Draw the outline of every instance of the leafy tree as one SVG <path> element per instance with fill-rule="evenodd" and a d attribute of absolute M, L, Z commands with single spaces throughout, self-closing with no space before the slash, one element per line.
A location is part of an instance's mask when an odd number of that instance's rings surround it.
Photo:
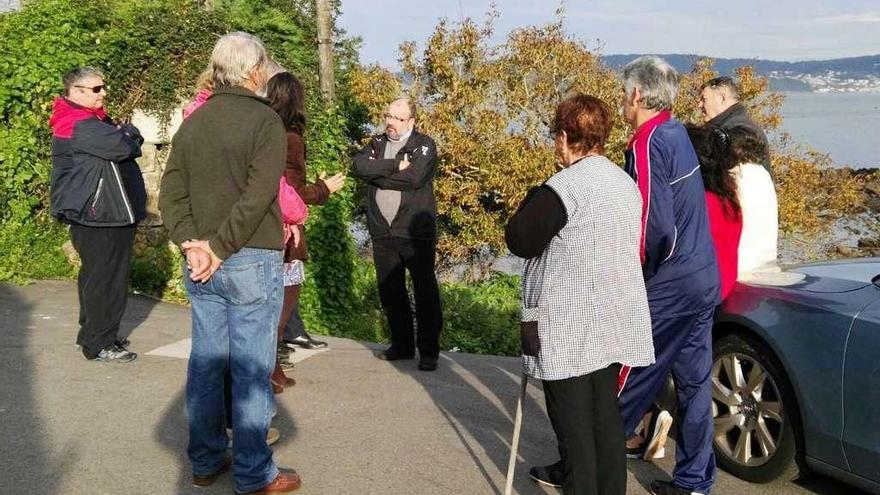
<path fill-rule="evenodd" d="M 53 99 L 61 93 L 61 74 L 80 65 L 92 65 L 104 71 L 110 90 L 107 101 L 109 113 L 119 119 L 127 119 L 136 107 L 167 121 L 171 111 L 193 96 L 197 76 L 206 66 L 213 45 L 221 34 L 240 29 L 259 35 L 274 58 L 302 78 L 309 94 L 308 113 L 316 115 L 325 112 L 317 91 L 317 56 L 314 46 L 316 31 L 312 0 L 219 0 L 207 3 L 188 0 L 30 0 L 19 11 L 0 14 L 0 128 L 0 205 L 0 250 L 8 254 L 0 259 L 0 280 L 22 280 L 35 276 L 65 276 L 72 273 L 59 246 L 69 237 L 48 214 L 51 132 L 47 124 Z M 140 232 L 132 278 L 136 288 L 161 295 L 169 287 L 180 296 L 178 253 L 169 251 L 164 241 L 152 233 Z M 340 30 L 337 47 L 339 80 L 347 80 L 348 72 L 356 63 L 356 39 L 349 39 Z M 341 115 L 342 129 L 357 128 L 362 121 L 348 91 L 343 88 L 334 115 Z M 309 144 L 339 139 L 343 148 L 347 143 L 345 132 L 329 136 L 309 134 Z M 338 159 L 335 168 L 345 165 Z"/>
<path fill-rule="evenodd" d="M 352 75 L 352 89 L 376 123 L 389 100 L 403 92 L 415 98 L 421 108 L 419 126 L 438 141 L 439 167 L 435 184 L 441 231 L 438 247 L 444 263 L 470 263 L 477 278 L 483 276 L 496 256 L 504 253 L 503 227 L 529 187 L 539 184 L 553 173 L 555 158 L 547 130 L 558 102 L 576 91 L 591 94 L 618 109 L 623 92 L 619 76 L 602 64 L 601 57 L 579 40 L 566 34 L 563 26 L 564 14 L 560 9 L 557 20 L 547 25 L 515 28 L 499 46 L 490 44 L 496 11 L 490 11 L 482 27 L 469 19 L 458 22 L 440 21 L 419 54 L 415 42 L 405 42 L 398 48 L 403 71 L 396 75 L 378 66 L 363 67 Z M 816 232 L 831 220 L 859 208 L 860 179 L 843 174 L 830 183 L 822 171 L 828 164 L 784 141 L 774 144 L 773 165 L 779 190 L 781 227 L 786 231 Z M 740 67 L 736 72 L 742 102 L 767 132 L 780 127 L 783 96 L 768 91 L 768 78 L 758 76 L 751 67 Z M 701 122 L 697 105 L 700 84 L 717 75 L 712 69 L 713 60 L 703 59 L 681 80 L 680 94 L 673 111 L 684 122 Z M 618 115 L 605 154 L 619 164 L 631 130 Z M 815 216 L 817 207 L 829 213 L 820 219 Z"/>
<path fill-rule="evenodd" d="M 403 69 L 400 79 L 410 82 L 405 89 L 420 105 L 419 127 L 437 140 L 440 152 L 438 177 L 435 184 L 441 228 L 439 243 L 441 259 L 448 263 L 464 261 L 476 266 L 476 277 L 484 276 L 487 263 L 504 250 L 503 225 L 516 208 L 529 186 L 536 185 L 553 173 L 555 160 L 548 133 L 548 127 L 558 102 L 573 91 L 595 94 L 616 109 L 619 102 L 620 87 L 613 73 L 581 41 L 565 35 L 561 17 L 550 25 L 513 30 L 503 45 L 490 46 L 495 12 L 490 12 L 486 24 L 479 26 L 469 19 L 455 24 L 442 20 L 427 41 L 424 52 L 420 57 L 413 42 L 404 43 L 399 50 Z M 369 115 L 377 120 L 387 102 L 402 90 L 404 85 L 386 70 L 372 65 L 354 74 L 352 89 L 369 110 Z M 608 153 L 620 157 L 625 137 L 622 125 L 617 125 Z"/>

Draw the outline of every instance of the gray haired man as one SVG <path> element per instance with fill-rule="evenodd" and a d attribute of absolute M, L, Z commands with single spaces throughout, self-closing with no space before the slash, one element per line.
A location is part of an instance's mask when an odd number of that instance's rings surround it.
<path fill-rule="evenodd" d="M 243 32 L 225 35 L 216 43 L 211 58 L 215 94 L 183 123 L 174 138 L 158 201 L 171 239 L 185 251 L 187 268 L 184 280 L 192 306 L 192 350 L 189 361 L 186 390 L 189 436 L 188 456 L 192 464 L 194 486 L 208 486 L 233 466 L 237 494 L 288 493 L 299 488 L 301 480 L 296 473 L 280 473 L 266 441 L 274 403 L 270 378 L 275 362 L 275 343 L 282 302 L 282 224 L 276 199 L 286 155 L 286 134 L 280 118 L 256 92 L 266 81 L 267 53 L 259 39 Z M 233 458 L 228 457 L 224 410 L 224 373 L 228 368 L 232 376 Z"/>
<path fill-rule="evenodd" d="M 131 257 L 136 224 L 145 217 L 146 192 L 141 172 L 135 161 L 143 141 L 138 130 L 130 124 L 117 124 L 108 117 L 103 107 L 107 89 L 101 72 L 92 67 L 80 67 L 63 75 L 64 94 L 55 100 L 50 122 L 53 132 L 52 148 L 51 207 L 53 216 L 70 226 L 71 240 L 82 261 L 78 279 L 80 309 L 77 342 L 87 360 L 104 362 L 125 363 L 134 361 L 137 355 L 127 349 L 128 341 L 118 330 L 126 307 Z"/>

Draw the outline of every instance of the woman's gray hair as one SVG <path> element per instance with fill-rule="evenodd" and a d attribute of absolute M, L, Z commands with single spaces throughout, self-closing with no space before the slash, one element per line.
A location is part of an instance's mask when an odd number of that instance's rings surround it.
<path fill-rule="evenodd" d="M 62 80 L 64 91 L 64 96 L 69 96 L 72 87 L 86 79 L 94 77 L 97 78 L 104 79 L 103 73 L 99 70 L 93 67 L 88 66 L 84 66 L 73 69 L 62 76 Z"/>
<path fill-rule="evenodd" d="M 252 71 L 257 70 L 265 71 L 268 58 L 265 47 L 258 37 L 244 32 L 234 32 L 222 36 L 217 42 L 212 52 L 211 59 L 209 64 L 215 88 L 222 86 L 242 86 L 251 76 Z"/>
<path fill-rule="evenodd" d="M 647 109 L 658 110 L 671 109 L 678 92 L 679 84 L 679 75 L 675 69 L 662 58 L 655 56 L 642 56 L 626 65 L 623 72 L 624 87 L 628 97 L 637 87 L 640 93 L 642 106 Z"/>

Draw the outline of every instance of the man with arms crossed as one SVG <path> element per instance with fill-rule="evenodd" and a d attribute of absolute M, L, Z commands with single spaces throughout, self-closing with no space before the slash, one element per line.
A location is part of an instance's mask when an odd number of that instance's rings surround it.
<path fill-rule="evenodd" d="M 381 301 L 391 332 L 391 347 L 377 354 L 378 359 L 388 360 L 413 359 L 417 343 L 419 351 L 419 370 L 435 371 L 439 354 L 439 338 L 442 325 L 441 305 L 435 271 L 436 245 L 436 204 L 433 191 L 433 180 L 437 159 L 436 145 L 431 138 L 415 129 L 416 107 L 410 99 L 402 98 L 391 103 L 385 115 L 386 132 L 373 138 L 354 158 L 353 175 L 367 183 L 367 216 Z M 406 269 L 411 274 L 414 290 L 418 338 L 415 342 L 412 314 L 405 281 Z"/>

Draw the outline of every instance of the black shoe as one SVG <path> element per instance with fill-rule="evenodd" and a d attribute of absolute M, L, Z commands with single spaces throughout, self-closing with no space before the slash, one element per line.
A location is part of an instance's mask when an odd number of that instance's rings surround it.
<path fill-rule="evenodd" d="M 130 344 L 130 340 L 128 338 L 124 338 L 120 340 L 116 340 L 114 343 L 115 345 L 122 348 L 127 349 Z"/>
<path fill-rule="evenodd" d="M 695 492 L 680 488 L 669 481 L 655 481 L 651 483 L 650 490 L 653 495 L 704 495 L 698 492 Z"/>
<path fill-rule="evenodd" d="M 327 347 L 327 343 L 322 341 L 314 340 L 307 332 L 303 335 L 297 337 L 292 340 L 285 341 L 285 343 L 293 344 L 305 349 L 317 349 Z"/>
<path fill-rule="evenodd" d="M 563 465 L 561 460 L 560 460 L 553 464 L 545 466 L 535 466 L 529 469 L 529 476 L 536 482 L 548 486 L 558 488 L 562 487 L 564 475 L 563 470 Z"/>
<path fill-rule="evenodd" d="M 404 354 L 390 348 L 379 352 L 374 355 L 379 359 L 385 361 L 408 360 L 414 359 L 415 352 Z"/>
<path fill-rule="evenodd" d="M 281 340 L 283 341 L 278 344 L 278 349 L 285 349 L 285 352 L 295 352 L 296 348 L 296 347 L 292 341 L 288 340 Z"/>
<path fill-rule="evenodd" d="M 426 356 L 420 358 L 418 366 L 418 369 L 422 371 L 435 371 L 438 366 L 438 359 L 434 357 Z"/>
<path fill-rule="evenodd" d="M 277 349 L 277 361 L 283 371 L 289 371 L 294 369 L 295 365 L 291 359 L 291 353 L 294 353 L 293 349 L 287 348 L 280 342 Z"/>
<path fill-rule="evenodd" d="M 646 442 L 643 442 L 642 444 L 636 447 L 626 447 L 626 459 L 643 459 L 645 455 L 646 451 Z"/>
<path fill-rule="evenodd" d="M 114 344 L 103 349 L 93 358 L 89 358 L 84 351 L 84 356 L 91 361 L 102 362 L 129 363 L 137 359 L 137 354 L 127 350 Z"/>

